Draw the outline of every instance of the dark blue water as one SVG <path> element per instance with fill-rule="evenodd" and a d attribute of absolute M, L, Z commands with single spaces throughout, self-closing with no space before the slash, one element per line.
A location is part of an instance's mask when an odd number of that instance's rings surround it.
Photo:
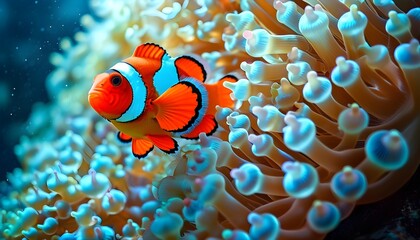
<path fill-rule="evenodd" d="M 49 55 L 55 51 L 60 51 L 59 42 L 64 37 L 72 36 L 81 29 L 79 21 L 80 17 L 89 12 L 88 1 L 60 0 L 55 1 L 45 0 L 34 1 L 30 0 L 0 0 L 0 120 L 0 153 L 1 159 L 0 180 L 6 180 L 6 173 L 19 166 L 13 151 L 14 146 L 19 142 L 19 138 L 25 133 L 25 122 L 28 118 L 31 111 L 32 103 L 49 101 L 45 86 L 45 80 L 48 74 L 53 70 L 53 66 L 49 63 Z"/>

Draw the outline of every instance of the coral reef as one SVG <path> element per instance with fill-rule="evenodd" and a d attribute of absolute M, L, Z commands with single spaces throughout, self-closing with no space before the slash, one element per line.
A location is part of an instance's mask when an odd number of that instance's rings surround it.
<path fill-rule="evenodd" d="M 269 1 L 253 0 L 193 1 L 173 2 L 169 0 L 146 1 L 126 0 L 91 0 L 91 8 L 96 16 L 84 15 L 80 21 L 86 30 L 61 42 L 62 53 L 51 54 L 51 62 L 57 67 L 47 80 L 47 88 L 54 101 L 47 105 L 34 105 L 29 132 L 15 149 L 22 167 L 7 175 L 12 186 L 1 185 L 6 195 L 1 198 L 0 229 L 5 239 L 179 239 L 321 239 L 351 213 L 356 205 L 379 201 L 395 192 L 413 175 L 420 162 L 418 135 L 420 131 L 420 85 L 418 79 L 420 72 L 420 57 L 419 36 L 420 10 L 412 1 L 343 0 Z M 168 155 L 156 150 L 147 158 L 139 160 L 132 155 L 129 147 L 116 141 L 114 129 L 90 109 L 87 103 L 87 92 L 95 75 L 131 53 L 139 43 L 152 42 L 162 45 L 173 56 L 188 54 L 197 57 L 206 65 L 209 81 L 214 81 L 224 74 L 231 73 L 241 77 L 237 83 L 225 83 L 236 103 L 235 108 L 217 108 L 218 131 L 212 136 L 201 135 L 198 141 L 180 141 L 181 149 L 177 154 Z"/>

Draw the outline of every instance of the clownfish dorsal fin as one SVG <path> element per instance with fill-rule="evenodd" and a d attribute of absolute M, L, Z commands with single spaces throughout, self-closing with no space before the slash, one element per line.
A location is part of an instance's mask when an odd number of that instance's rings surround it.
<path fill-rule="evenodd" d="M 148 138 L 152 141 L 154 145 L 164 152 L 169 154 L 172 153 L 176 152 L 178 149 L 178 143 L 172 137 L 165 135 L 147 135 Z"/>
<path fill-rule="evenodd" d="M 180 79 L 191 77 L 201 82 L 204 82 L 206 78 L 206 72 L 202 64 L 198 61 L 192 57 L 188 56 L 180 56 L 182 57 L 178 57 L 175 61 L 175 65 Z"/>
<path fill-rule="evenodd" d="M 153 102 L 157 110 L 156 119 L 163 130 L 171 132 L 181 132 L 187 130 L 194 122 L 198 117 L 203 106 L 203 96 L 199 89 L 193 83 L 186 81 L 182 81 L 173 86 L 166 91 L 155 100 Z"/>
<path fill-rule="evenodd" d="M 133 54 L 133 57 L 145 58 L 150 59 L 161 60 L 165 54 L 167 54 L 165 49 L 164 49 L 158 45 L 153 43 L 144 43 L 146 44 L 139 45 L 135 50 Z"/>
<path fill-rule="evenodd" d="M 132 142 L 132 152 L 134 156 L 140 159 L 145 157 L 149 154 L 148 153 L 152 151 L 154 147 L 153 142 L 146 138 L 140 138 L 138 139 L 133 139 Z"/>
<path fill-rule="evenodd" d="M 218 124 L 213 115 L 207 114 L 206 114 L 198 125 L 190 132 L 181 136 L 182 138 L 189 139 L 198 139 L 200 133 L 204 132 L 207 136 L 211 135 L 217 130 Z"/>

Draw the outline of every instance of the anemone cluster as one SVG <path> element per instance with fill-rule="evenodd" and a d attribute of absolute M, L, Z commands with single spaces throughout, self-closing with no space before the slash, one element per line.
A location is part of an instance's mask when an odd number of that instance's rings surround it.
<path fill-rule="evenodd" d="M 53 101 L 45 105 L 35 105 L 28 123 L 27 134 L 14 149 L 23 167 L 8 175 L 10 185 L 2 184 L 0 223 L 1 237 L 9 239 L 206 239 L 322 239 L 353 211 L 355 205 L 376 202 L 395 192 L 414 174 L 420 162 L 418 135 L 420 131 L 420 54 L 419 39 L 420 9 L 411 1 L 369 0 L 280 0 L 210 1 L 204 0 L 176 2 L 168 0 L 90 0 L 95 16 L 85 15 L 80 21 L 85 30 L 61 42 L 62 53 L 53 53 L 50 61 L 57 67 L 47 79 L 47 88 Z M 87 92 L 95 75 L 130 54 L 137 44 L 151 42 L 161 45 L 173 56 L 188 54 L 200 59 L 206 67 L 210 82 L 226 74 L 237 74 L 238 82 L 225 84 L 236 103 L 234 109 L 217 107 L 218 131 L 212 136 L 201 135 L 197 141 L 180 141 L 181 150 L 175 154 L 168 155 L 156 150 L 145 159 L 137 159 L 131 154 L 130 147 L 116 141 L 114 129 L 91 110 L 87 103 Z"/>

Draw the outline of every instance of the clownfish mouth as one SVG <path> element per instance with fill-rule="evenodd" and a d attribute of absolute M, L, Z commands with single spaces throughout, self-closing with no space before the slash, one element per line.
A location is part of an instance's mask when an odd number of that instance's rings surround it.
<path fill-rule="evenodd" d="M 91 90 L 88 95 L 88 99 L 89 103 L 91 106 L 99 115 L 108 120 L 114 120 L 118 118 L 121 114 L 114 113 L 110 113 L 109 110 L 110 107 L 109 98 L 104 97 L 104 96 L 103 92 L 95 90 Z"/>

